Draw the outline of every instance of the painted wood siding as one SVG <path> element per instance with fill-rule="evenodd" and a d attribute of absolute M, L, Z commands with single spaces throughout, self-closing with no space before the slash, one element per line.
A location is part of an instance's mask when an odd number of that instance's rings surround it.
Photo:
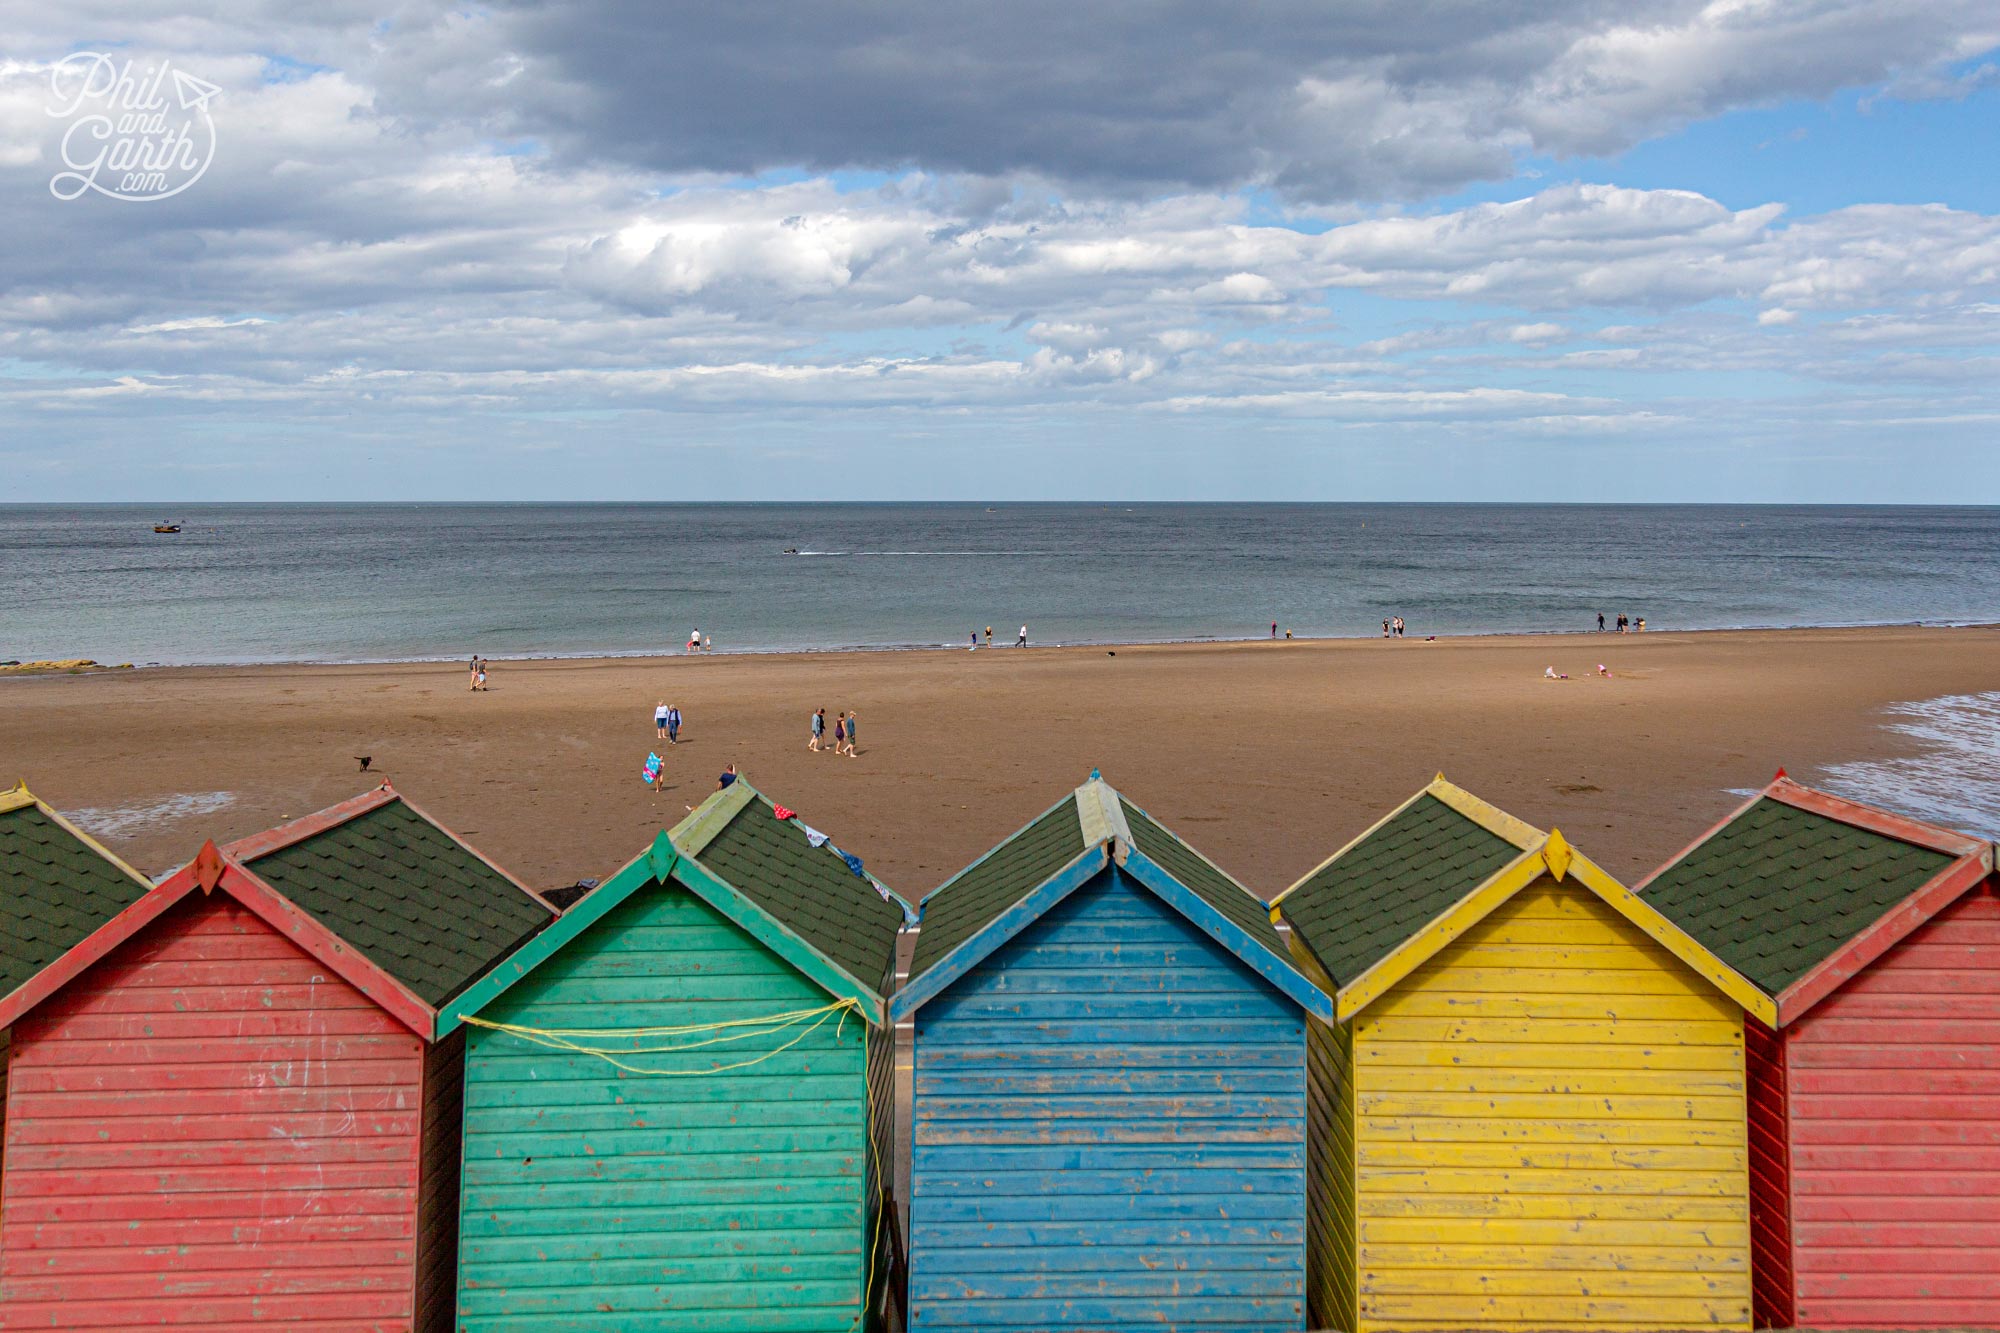
<path fill-rule="evenodd" d="M 867 1198 L 866 1233 L 870 1248 L 869 1308 L 871 1316 L 882 1308 L 879 1295 L 890 1274 L 890 1254 L 889 1219 L 879 1215 L 883 1195 L 895 1193 L 896 1116 L 896 1046 L 893 1026 L 869 1031 L 867 1056 L 868 1112 L 871 1150 L 866 1179 Z"/>
<path fill-rule="evenodd" d="M 915 1017 L 910 1327 L 926 1329 L 1047 1330 L 1061 1329 L 1298 1330 L 1304 1326 L 1305 1041 L 1303 1012 L 1226 951 L 1119 871 L 1107 870 L 927 1004 Z"/>
<path fill-rule="evenodd" d="M 1352 1056 L 1353 1034 L 1351 1025 L 1336 1026 L 1308 1018 L 1309 1119 L 1308 1236 L 1308 1301 L 1311 1327 L 1353 1330 L 1357 1320 L 1355 1209 L 1355 1091 Z"/>
<path fill-rule="evenodd" d="M 422 1044 L 416 1036 L 230 898 L 188 898 L 16 1025 L 4 1195 L 0 1200 L 0 1327 L 124 1328 L 170 1326 L 222 1329 L 269 1322 L 301 1329 L 405 1329 L 410 1327 Z"/>
<path fill-rule="evenodd" d="M 1545 879 L 1518 894 L 1355 1018 L 1360 1329 L 1477 1328 L 1748 1327 L 1751 1315 L 1742 1012 L 1587 891 Z"/>
<path fill-rule="evenodd" d="M 1787 1029 L 1797 1321 L 1813 1327 L 2000 1327 L 2000 900 L 1981 890 L 1926 924 Z"/>
<path fill-rule="evenodd" d="M 1746 1018 L 1745 1034 L 1752 1234 L 1753 1314 L 1757 1328 L 1789 1328 L 1795 1323 L 1791 1243 L 1789 1130 L 1787 1116 L 1786 1074 L 1783 1038 L 1754 1018 Z"/>
<path fill-rule="evenodd" d="M 510 1035 L 474 1028 L 467 1041 L 458 1327 L 479 1333 L 646 1329 L 653 1333 L 853 1333 L 863 1297 L 867 1158 L 863 1024 L 826 1022 L 785 1052 L 739 1070 L 701 1072 L 767 1055 L 806 1032 L 804 1027 L 674 1054 L 633 1054 L 635 1066 L 693 1071 L 682 1077 L 625 1073 L 595 1056 L 548 1049 Z M 624 1029 L 723 1023 L 827 1005 L 828 995 L 704 902 L 679 889 L 650 888 L 621 904 L 488 1008 L 488 1020 L 545 1028 Z M 683 1046 L 709 1037 L 685 1034 L 643 1038 L 636 1046 Z"/>
<path fill-rule="evenodd" d="M 441 1333 L 454 1327 L 455 1289 L 462 1132 L 465 1030 L 461 1028 L 426 1051 L 423 1081 L 422 1175 L 418 1198 L 415 1328 L 420 1333 Z"/>

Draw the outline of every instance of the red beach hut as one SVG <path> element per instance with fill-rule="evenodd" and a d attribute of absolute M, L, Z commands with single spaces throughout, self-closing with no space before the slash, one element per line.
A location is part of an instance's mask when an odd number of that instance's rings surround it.
<path fill-rule="evenodd" d="M 1644 898 L 1776 1000 L 1776 1029 L 1747 1025 L 1755 1319 L 1764 1327 L 1863 1328 L 2000 1327 L 2000 909 L 1991 844 L 1793 784 L 1781 777 L 1640 886 Z"/>
<path fill-rule="evenodd" d="M 0 1025 L 13 1025 L 4 1178 L 0 1178 L 0 1328 L 238 1327 L 274 1321 L 344 1329 L 446 1329 L 451 1323 L 463 1042 L 434 1043 L 438 1008 L 554 917 L 549 906 L 386 787 L 223 850 L 206 843 L 193 862 L 133 902 L 0 1003 Z"/>

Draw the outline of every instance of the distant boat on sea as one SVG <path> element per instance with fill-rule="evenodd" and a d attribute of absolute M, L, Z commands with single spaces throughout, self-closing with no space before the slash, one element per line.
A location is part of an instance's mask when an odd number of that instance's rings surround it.
<path fill-rule="evenodd" d="M 183 527 L 179 524 L 156 523 L 153 527 L 153 532 L 157 534 L 177 534 L 181 532 Z"/>

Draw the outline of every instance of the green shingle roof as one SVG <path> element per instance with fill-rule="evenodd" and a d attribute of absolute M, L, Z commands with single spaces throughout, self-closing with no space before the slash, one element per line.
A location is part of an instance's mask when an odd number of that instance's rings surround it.
<path fill-rule="evenodd" d="M 1288 959 L 1288 949 L 1270 921 L 1268 905 L 1121 796 L 1121 808 L 1138 850 L 1280 958 Z"/>
<path fill-rule="evenodd" d="M 434 1008 L 455 995 L 552 919 L 552 913 L 516 884 L 398 798 L 319 832 L 244 862 L 252 872 Z"/>
<path fill-rule="evenodd" d="M 0 996 L 9 995 L 117 914 L 143 896 L 150 888 L 34 804 L 26 804 L 0 814 Z"/>
<path fill-rule="evenodd" d="M 911 979 L 919 976 L 1085 851 L 1078 807 L 1073 793 L 926 897 L 910 972 Z"/>
<path fill-rule="evenodd" d="M 904 919 L 903 906 L 882 896 L 871 879 L 856 875 L 831 843 L 815 848 L 795 820 L 777 820 L 773 803 L 756 793 L 709 841 L 695 849 L 692 858 L 743 895 L 856 980 L 880 994 L 886 990 L 893 967 L 897 936 Z"/>
<path fill-rule="evenodd" d="M 1290 891 L 1282 900 L 1281 913 L 1336 985 L 1344 987 L 1385 958 L 1466 895 L 1525 853 L 1520 847 L 1426 792 Z"/>
<path fill-rule="evenodd" d="M 1643 889 L 1643 898 L 1758 987 L 1776 997 L 1956 860 L 1950 853 L 1916 845 L 1766 796 L 1750 805 L 1724 827 L 1653 877 Z"/>

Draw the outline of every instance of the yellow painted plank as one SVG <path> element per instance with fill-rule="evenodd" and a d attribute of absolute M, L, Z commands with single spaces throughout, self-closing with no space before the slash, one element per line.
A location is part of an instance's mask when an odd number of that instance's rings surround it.
<path fill-rule="evenodd" d="M 1434 1116 L 1452 1118 L 1487 1115 L 1524 1119 L 1552 1118 L 1561 1119 L 1742 1120 L 1745 1113 L 1744 1099 L 1740 1096 L 1709 1095 L 1655 1096 L 1633 1094 L 1599 1097 L 1577 1097 L 1524 1093 L 1483 1094 L 1372 1092 L 1363 1090 L 1357 1107 L 1362 1118 L 1378 1116 Z"/>
<path fill-rule="evenodd" d="M 1722 1251 L 1706 1244 L 1691 1246 L 1663 1246 L 1647 1243 L 1620 1248 L 1595 1245 L 1583 1246 L 1548 1243 L 1513 1244 L 1484 1243 L 1480 1249 L 1481 1262 L 1490 1270 L 1588 1271 L 1607 1265 L 1627 1271 L 1748 1272 L 1747 1253 Z M 1371 1261 L 1382 1267 L 1412 1269 L 1459 1269 L 1465 1254 L 1458 1246 L 1438 1243 L 1376 1244 L 1370 1246 Z"/>
<path fill-rule="evenodd" d="M 1742 1094 L 1746 1083 L 1740 1071 L 1648 1067 L 1636 1055 L 1630 1064 L 1610 1062 L 1596 1069 L 1488 1068 L 1470 1062 L 1444 1066 L 1381 1065 L 1370 1070 L 1369 1088 L 1382 1091 L 1432 1091 L 1446 1093 L 1536 1093 L 1593 1096 L 1635 1093 L 1651 1095 L 1701 1094 L 1708 1095 Z"/>
<path fill-rule="evenodd" d="M 1369 1236 L 1365 1220 L 1376 1218 L 1428 1218 L 1434 1220 L 1458 1218 L 1632 1221 L 1641 1223 L 1748 1221 L 1749 1207 L 1746 1188 L 1745 1197 L 1676 1196 L 1660 1198 L 1611 1195 L 1585 1201 L 1554 1196 L 1521 1194 L 1412 1195 L 1370 1194 L 1356 1200 L 1365 1243 Z"/>
<path fill-rule="evenodd" d="M 1692 986 L 1686 978 L 1656 966 L 1620 968 L 1547 968 L 1536 966 L 1497 967 L 1453 959 L 1435 990 L 1455 994 L 1488 992 L 1529 994 L 1618 996 L 1641 995 L 1671 995 L 1712 999 L 1719 1003 L 1724 998 L 1709 990 Z M 1627 961 L 1642 961 L 1627 955 Z"/>
<path fill-rule="evenodd" d="M 1362 1036 L 1380 1035 L 1379 1024 L 1398 1017 L 1455 1017 L 1475 1013 L 1482 1018 L 1520 1018 L 1586 1021 L 1611 1018 L 1641 1022 L 1740 1021 L 1740 1013 L 1719 995 L 1562 995 L 1502 994 L 1471 996 L 1426 988 L 1402 990 L 1380 1001 L 1370 1012 Z"/>
<path fill-rule="evenodd" d="M 1720 1272 L 1675 1272 L 1621 1269 L 1603 1261 L 1588 1271 L 1559 1269 L 1515 1270 L 1419 1268 L 1378 1272 L 1365 1268 L 1361 1271 L 1361 1290 L 1364 1296 L 1577 1296 L 1608 1295 L 1625 1301 L 1650 1297 L 1690 1297 L 1728 1301 L 1749 1299 L 1748 1269 Z"/>
<path fill-rule="evenodd" d="M 1485 936 L 1462 939 L 1438 953 L 1435 961 L 1447 965 L 1547 969 L 1583 968 L 1618 971 L 1650 971 L 1658 961 L 1673 957 L 1670 952 L 1650 940 L 1588 943 L 1576 942 L 1574 928 L 1567 922 L 1537 932 L 1534 940 L 1518 940 L 1525 924 L 1517 921 L 1508 923 L 1508 940 Z"/>
<path fill-rule="evenodd" d="M 1395 1068 L 1458 1067 L 1489 1069 L 1597 1069 L 1609 1063 L 1640 1061 L 1650 1069 L 1741 1073 L 1744 1061 L 1728 1043 L 1734 1024 L 1720 1024 L 1713 1045 L 1564 1042 L 1564 1050 L 1551 1051 L 1551 1043 L 1487 1041 L 1478 1039 L 1401 1041 L 1377 1039 L 1357 1043 L 1357 1058 L 1373 1071 Z"/>
<path fill-rule="evenodd" d="M 1561 1120 L 1511 1121 L 1482 1117 L 1454 1118 L 1432 1117 L 1375 1117 L 1366 1124 L 1367 1142 L 1370 1146 L 1393 1141 L 1407 1141 L 1434 1144 L 1535 1144 L 1726 1145 L 1743 1146 L 1747 1141 L 1747 1127 L 1740 1121 L 1675 1122 L 1671 1121 L 1621 1122 L 1613 1120 Z"/>
<path fill-rule="evenodd" d="M 1444 1169 L 1433 1166 L 1361 1166 L 1357 1172 L 1358 1188 L 1364 1193 L 1390 1193 L 1411 1195 L 1466 1195 L 1495 1190 L 1507 1195 L 1559 1196 L 1578 1202 L 1580 1212 L 1604 1197 L 1625 1196 L 1652 1199 L 1671 1197 L 1735 1198 L 1745 1190 L 1731 1169 L 1680 1171 L 1658 1168 L 1615 1167 L 1597 1170 L 1560 1168 L 1492 1168 Z"/>
<path fill-rule="evenodd" d="M 1660 1251 L 1708 1247 L 1715 1254 L 1748 1257 L 1749 1222 L 1746 1207 L 1738 1217 L 1689 1218 L 1665 1224 L 1654 1218 L 1600 1216 L 1490 1217 L 1389 1216 L 1360 1218 L 1358 1235 L 1371 1257 L 1377 1245 L 1444 1245 L 1463 1252 L 1464 1247 L 1572 1245 L 1608 1253 L 1645 1248 Z M 1726 1211 L 1713 1201 L 1681 1201 L 1691 1210 L 1699 1202 L 1712 1214 Z"/>
<path fill-rule="evenodd" d="M 1448 1159 L 1459 1168 L 1476 1168 L 1643 1172 L 1652 1170 L 1730 1173 L 1748 1169 L 1748 1148 L 1740 1143 L 1705 1146 L 1557 1142 L 1551 1143 L 1451 1143 Z M 1434 1167 L 1441 1154 L 1436 1142 L 1385 1141 L 1376 1137 L 1360 1146 L 1357 1164 L 1363 1168 Z"/>
<path fill-rule="evenodd" d="M 1383 1327 L 1382 1321 L 1406 1318 L 1434 1321 L 1459 1320 L 1478 1327 L 1490 1318 L 1522 1322 L 1550 1330 L 1594 1327 L 1599 1319 L 1643 1324 L 1662 1329 L 1718 1326 L 1747 1328 L 1751 1312 L 1747 1282 L 1741 1300 L 1670 1298 L 1560 1298 L 1442 1293 L 1433 1295 L 1392 1295 L 1364 1297 L 1361 1302 L 1363 1327 Z"/>
<path fill-rule="evenodd" d="M 1364 1016 L 1355 1030 L 1359 1042 L 1390 1041 L 1450 1043 L 1530 1043 L 1561 1047 L 1582 1044 L 1634 1045 L 1671 1045 L 1686 1041 L 1706 1045 L 1727 1043 L 1733 1034 L 1740 1034 L 1740 1018 L 1671 1022 L 1602 1016 L 1585 1019 L 1496 1018 L 1484 1015 L 1469 1014 L 1422 1019 L 1399 1016 L 1395 1028 L 1387 1030 Z M 1561 1052 L 1552 1052 L 1551 1060 L 1560 1060 Z"/>

